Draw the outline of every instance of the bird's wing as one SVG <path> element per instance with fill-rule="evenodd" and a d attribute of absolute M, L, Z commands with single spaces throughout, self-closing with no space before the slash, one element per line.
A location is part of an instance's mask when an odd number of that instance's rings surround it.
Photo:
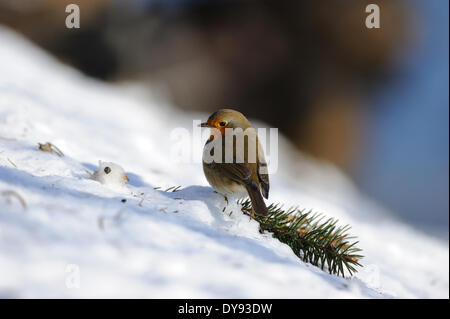
<path fill-rule="evenodd" d="M 213 165 L 216 170 L 220 171 L 220 173 L 229 178 L 239 183 L 248 184 L 251 180 L 251 173 L 252 173 L 250 168 L 247 164 L 243 163 L 212 163 L 208 165 Z"/>

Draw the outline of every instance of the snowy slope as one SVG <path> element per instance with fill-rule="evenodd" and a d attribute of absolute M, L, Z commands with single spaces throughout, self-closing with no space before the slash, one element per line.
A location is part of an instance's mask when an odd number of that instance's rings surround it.
<path fill-rule="evenodd" d="M 293 150 L 284 139 L 280 139 L 280 168 L 271 178 L 271 202 L 282 202 L 321 212 L 353 226 L 351 233 L 359 237 L 365 258 L 361 261 L 365 267 L 352 279 L 337 278 L 300 261 L 287 246 L 268 235 L 258 233 L 258 224 L 240 213 L 232 202 L 223 213 L 224 199 L 207 186 L 200 163 L 176 164 L 171 161 L 170 132 L 177 127 L 192 128 L 192 119 L 205 119 L 207 114 L 190 114 L 177 110 L 156 95 L 134 86 L 113 86 L 94 81 L 61 64 L 11 31 L 0 29 L 0 297 L 50 297 L 241 298 L 374 298 L 393 297 L 408 298 L 429 297 L 448 298 L 449 264 L 448 244 L 421 233 L 389 217 L 381 208 L 364 198 L 344 176 L 332 166 L 311 159 Z M 124 167 L 131 182 L 124 187 L 111 187 L 89 179 L 89 173 L 96 169 L 99 160 L 115 162 Z M 51 142 L 65 153 L 65 158 L 39 151 L 37 143 Z M 180 192 L 168 193 L 153 188 L 158 186 L 164 188 L 178 185 L 184 187 Z M 202 145 L 196 143 L 194 151 L 201 155 Z"/>

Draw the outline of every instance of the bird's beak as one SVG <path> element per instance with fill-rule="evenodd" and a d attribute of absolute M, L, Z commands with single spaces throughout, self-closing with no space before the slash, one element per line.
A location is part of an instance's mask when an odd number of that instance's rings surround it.
<path fill-rule="evenodd" d="M 204 123 L 199 124 L 199 127 L 210 127 L 210 125 L 206 122 Z"/>

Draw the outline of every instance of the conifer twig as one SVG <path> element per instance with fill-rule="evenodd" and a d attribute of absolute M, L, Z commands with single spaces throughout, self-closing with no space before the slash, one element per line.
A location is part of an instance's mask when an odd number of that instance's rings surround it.
<path fill-rule="evenodd" d="M 324 216 L 320 214 L 315 214 L 310 211 L 306 212 L 295 207 L 284 210 L 281 204 L 272 204 L 268 206 L 269 216 L 263 216 L 255 215 L 254 218 L 260 225 L 260 232 L 268 231 L 277 239 L 291 247 L 294 253 L 302 260 L 306 262 L 319 267 L 323 270 L 326 268 L 330 274 L 340 275 L 344 276 L 346 271 L 351 275 L 357 271 L 356 266 L 362 267 L 358 260 L 364 257 L 358 253 L 362 250 L 356 247 L 358 242 L 353 240 L 355 238 L 348 235 L 349 225 L 337 227 L 337 220 L 330 218 L 324 221 Z M 251 215 L 251 201 L 247 199 L 237 201 L 244 214 Z"/>

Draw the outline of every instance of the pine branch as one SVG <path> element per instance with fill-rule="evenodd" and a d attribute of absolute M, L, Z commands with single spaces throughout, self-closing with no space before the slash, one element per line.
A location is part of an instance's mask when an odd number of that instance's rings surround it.
<path fill-rule="evenodd" d="M 361 249 L 357 248 L 358 241 L 354 241 L 355 237 L 348 236 L 349 225 L 338 227 L 337 220 L 330 218 L 324 221 L 325 216 L 310 211 L 300 210 L 295 206 L 285 210 L 281 204 L 272 204 L 268 206 L 269 216 L 251 215 L 251 202 L 248 198 L 237 201 L 243 213 L 253 217 L 260 225 L 260 232 L 268 231 L 272 233 L 274 237 L 291 247 L 294 253 L 302 260 L 315 266 L 319 267 L 323 270 L 327 269 L 330 274 L 340 275 L 345 276 L 345 270 L 351 275 L 357 272 L 356 266 L 363 267 L 358 261 L 364 256 L 360 255 Z M 163 191 L 168 192 L 176 192 L 180 190 L 182 186 L 173 186 Z M 153 189 L 160 189 L 160 187 L 156 187 Z"/>
<path fill-rule="evenodd" d="M 254 215 L 253 217 L 260 225 L 260 232 L 268 231 L 272 233 L 274 237 L 291 247 L 294 253 L 302 260 L 306 262 L 319 267 L 324 270 L 326 267 L 330 274 L 342 275 L 344 278 L 344 268 L 351 275 L 357 271 L 355 267 L 358 266 L 363 267 L 358 261 L 364 256 L 359 255 L 360 249 L 356 247 L 358 242 L 348 235 L 349 226 L 337 227 L 337 220 L 330 218 L 324 221 L 324 216 L 320 214 L 314 214 L 312 211 L 306 212 L 295 207 L 284 210 L 281 204 L 272 204 L 268 206 L 269 216 L 264 216 Z M 247 199 L 237 201 L 243 213 L 251 216 L 251 201 Z"/>

